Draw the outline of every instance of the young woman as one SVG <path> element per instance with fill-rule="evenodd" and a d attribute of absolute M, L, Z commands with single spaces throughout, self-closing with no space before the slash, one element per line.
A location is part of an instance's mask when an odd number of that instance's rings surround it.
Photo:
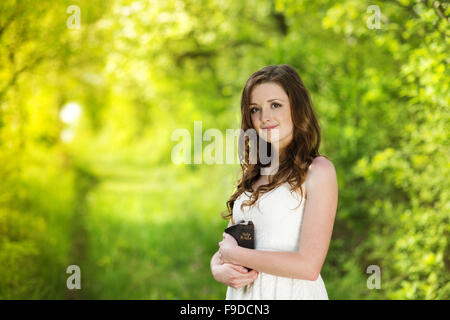
<path fill-rule="evenodd" d="M 224 233 L 218 249 L 211 261 L 211 271 L 216 280 L 228 286 L 225 299 L 328 299 L 326 288 L 320 274 L 329 247 L 338 202 L 338 186 L 334 166 L 328 158 L 319 154 L 319 148 L 321 139 L 320 128 L 312 107 L 310 97 L 300 77 L 294 69 L 288 65 L 266 66 L 253 74 L 246 82 L 241 99 L 241 128 L 244 132 L 249 129 L 255 129 L 259 139 L 267 143 L 271 161 L 278 164 L 272 172 L 262 171 L 267 165 L 262 163 L 258 151 L 257 162 L 249 163 L 249 144 L 246 140 L 244 148 L 245 161 L 241 163 L 242 175 L 235 192 L 227 202 L 228 214 L 223 218 L 230 218 L 229 226 L 242 220 L 253 221 L 255 229 L 255 249 L 240 247 L 232 236 Z M 244 266 L 253 269 L 249 273 Z"/>

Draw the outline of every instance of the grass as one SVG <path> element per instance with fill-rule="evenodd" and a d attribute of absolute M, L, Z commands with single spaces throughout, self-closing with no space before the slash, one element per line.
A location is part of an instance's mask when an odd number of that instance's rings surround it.
<path fill-rule="evenodd" d="M 83 220 L 86 235 L 84 259 L 80 265 L 82 276 L 82 289 L 77 297 L 85 299 L 224 299 L 226 287 L 213 279 L 209 267 L 210 260 L 216 249 L 223 230 L 227 222 L 220 217 L 219 211 L 223 210 L 225 193 L 220 191 L 229 188 L 226 184 L 214 187 L 206 177 L 206 172 L 190 175 L 173 167 L 161 168 L 157 171 L 150 168 L 122 167 L 116 171 L 114 166 L 98 166 L 95 170 L 101 181 L 87 196 L 87 213 Z"/>

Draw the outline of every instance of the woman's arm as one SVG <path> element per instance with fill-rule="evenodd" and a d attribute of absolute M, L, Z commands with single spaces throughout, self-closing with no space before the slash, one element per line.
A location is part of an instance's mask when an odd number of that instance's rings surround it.
<path fill-rule="evenodd" d="M 264 273 L 291 278 L 295 278 L 312 281 L 317 279 L 318 275 L 312 267 L 312 264 L 299 252 L 270 252 L 266 251 L 249 249 L 237 246 L 230 254 L 230 263 L 241 264 Z"/>
<path fill-rule="evenodd" d="M 221 260 L 221 259 L 219 255 L 219 251 L 217 251 L 213 256 L 210 263 L 210 267 L 213 274 L 214 274 L 213 270 L 215 266 L 221 265 L 225 263 Z M 228 227 L 232 225 L 232 220 L 231 218 L 227 226 Z"/>
<path fill-rule="evenodd" d="M 214 266 L 219 265 L 224 263 L 220 260 L 218 252 L 218 250 L 213 256 L 211 260 L 210 265 L 211 270 L 212 270 Z"/>
<path fill-rule="evenodd" d="M 262 272 L 279 276 L 309 280 L 317 280 L 326 257 L 331 238 L 337 206 L 338 194 L 337 178 L 333 164 L 325 158 L 317 157 L 311 165 L 306 181 L 307 200 L 305 204 L 305 210 L 303 218 L 299 252 L 274 252 L 249 249 L 237 246 L 235 239 L 225 233 L 219 252 L 221 259 L 225 262 L 242 265 Z"/>
<path fill-rule="evenodd" d="M 235 288 L 240 288 L 253 283 L 256 279 L 259 273 L 254 270 L 250 272 L 242 266 L 228 263 L 224 263 L 219 256 L 218 250 L 213 256 L 210 263 L 211 272 L 215 280 L 228 286 Z M 231 220 L 228 226 L 232 224 Z"/>

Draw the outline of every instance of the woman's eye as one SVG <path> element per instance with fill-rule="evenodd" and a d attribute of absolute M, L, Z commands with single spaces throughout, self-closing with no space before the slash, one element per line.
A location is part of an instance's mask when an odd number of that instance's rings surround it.
<path fill-rule="evenodd" d="M 275 106 L 275 108 L 278 108 L 282 106 L 281 104 L 277 103 L 272 103 L 272 106 Z M 258 111 L 258 108 L 251 108 L 250 111 L 251 114 L 256 113 L 254 112 Z"/>

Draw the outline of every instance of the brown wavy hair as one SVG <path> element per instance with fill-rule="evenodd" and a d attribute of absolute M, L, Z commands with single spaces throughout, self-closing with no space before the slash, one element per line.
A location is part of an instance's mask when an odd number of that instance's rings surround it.
<path fill-rule="evenodd" d="M 314 158 L 318 156 L 328 157 L 320 154 L 319 149 L 321 138 L 321 133 L 319 124 L 313 108 L 310 96 L 302 80 L 294 68 L 286 64 L 267 66 L 253 73 L 247 81 L 243 89 L 241 99 L 241 131 L 239 140 L 240 162 L 242 175 L 237 184 L 237 189 L 226 203 L 227 209 L 220 215 L 225 219 L 232 219 L 234 201 L 245 191 L 252 193 L 250 199 L 241 204 L 240 209 L 244 206 L 251 206 L 258 200 L 259 196 L 272 190 L 286 182 L 290 185 L 291 191 L 300 190 L 303 200 L 305 191 L 301 188 L 306 178 L 307 171 Z M 270 82 L 276 83 L 283 88 L 289 98 L 291 109 L 291 117 L 293 124 L 293 138 L 289 145 L 280 152 L 279 168 L 274 175 L 269 177 L 269 184 L 260 185 L 256 190 L 252 190 L 252 185 L 259 179 L 261 168 L 268 166 L 260 162 L 259 142 L 256 146 L 257 161 L 249 164 L 250 143 L 248 137 L 242 136 L 249 129 L 254 129 L 249 108 L 252 90 L 257 85 Z M 269 153 L 272 147 L 270 142 L 266 142 Z"/>

